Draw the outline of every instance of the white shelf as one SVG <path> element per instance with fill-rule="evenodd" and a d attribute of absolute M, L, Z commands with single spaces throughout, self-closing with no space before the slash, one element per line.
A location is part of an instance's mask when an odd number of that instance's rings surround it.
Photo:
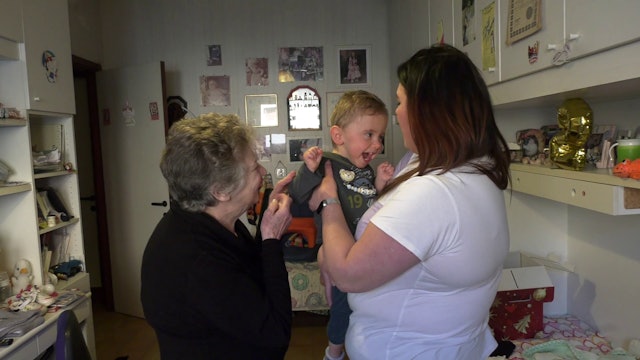
<path fill-rule="evenodd" d="M 510 167 L 513 170 L 527 172 L 549 176 L 585 181 L 594 183 L 638 189 L 640 189 L 640 180 L 636 180 L 628 178 L 622 178 L 611 175 L 611 169 L 601 169 L 592 167 L 588 167 L 581 171 L 566 170 L 558 168 L 552 168 L 544 166 L 531 165 L 516 163 L 512 163 Z"/>
<path fill-rule="evenodd" d="M 629 179 L 622 179 L 609 174 L 610 169 L 590 169 L 582 171 L 575 171 L 551 168 L 542 166 L 518 164 L 511 164 L 511 189 L 515 191 L 610 215 L 629 215 L 640 214 L 640 181 Z"/>
<path fill-rule="evenodd" d="M 39 230 L 39 234 L 41 235 L 52 231 L 66 227 L 79 222 L 79 218 L 75 217 L 65 222 L 61 222 L 51 227 L 47 227 Z"/>
<path fill-rule="evenodd" d="M 26 192 L 31 190 L 31 184 L 26 182 L 21 182 L 21 183 L 9 185 L 3 184 L 5 185 L 0 185 L 0 196 L 9 195 L 22 192 Z"/>

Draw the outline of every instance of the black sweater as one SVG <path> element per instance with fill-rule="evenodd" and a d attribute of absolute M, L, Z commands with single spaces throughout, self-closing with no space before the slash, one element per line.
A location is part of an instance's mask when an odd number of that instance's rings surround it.
<path fill-rule="evenodd" d="M 242 222 L 238 220 L 235 226 L 237 237 L 206 213 L 191 213 L 174 207 L 160 221 L 147 244 L 142 261 L 141 296 L 145 317 L 157 334 L 162 359 L 283 359 L 290 341 L 292 316 L 290 292 L 280 241 L 275 239 L 261 241 L 252 237 Z"/>

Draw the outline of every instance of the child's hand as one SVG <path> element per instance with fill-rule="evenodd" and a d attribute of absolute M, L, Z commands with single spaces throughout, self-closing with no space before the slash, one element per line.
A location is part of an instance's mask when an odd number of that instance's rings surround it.
<path fill-rule="evenodd" d="M 317 146 L 313 146 L 306 150 L 303 155 L 303 160 L 309 171 L 314 172 L 318 169 L 322 158 L 323 152 L 321 148 Z"/>
<path fill-rule="evenodd" d="M 395 169 L 395 168 L 391 163 L 387 162 L 382 162 L 377 168 L 375 183 L 376 190 L 381 191 L 386 185 L 390 179 L 392 179 Z"/>

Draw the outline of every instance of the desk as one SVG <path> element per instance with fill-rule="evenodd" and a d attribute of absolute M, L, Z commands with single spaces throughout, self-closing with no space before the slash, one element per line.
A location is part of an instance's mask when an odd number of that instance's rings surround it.
<path fill-rule="evenodd" d="M 45 314 L 45 322 L 22 336 L 14 338 L 13 344 L 7 347 L 0 348 L 0 359 L 15 360 L 32 360 L 42 353 L 55 343 L 57 331 L 57 320 L 62 310 L 52 313 Z M 85 296 L 72 304 L 66 309 L 72 309 L 75 313 L 81 326 L 93 358 L 96 359 L 93 335 L 93 322 L 91 298 L 91 293 L 87 292 Z"/>

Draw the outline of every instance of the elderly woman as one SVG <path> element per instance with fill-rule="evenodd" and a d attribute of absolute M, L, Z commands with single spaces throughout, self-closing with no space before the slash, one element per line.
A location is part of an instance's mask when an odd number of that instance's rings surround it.
<path fill-rule="evenodd" d="M 292 201 L 283 191 L 296 174 L 290 174 L 276 185 L 262 219 L 258 236 L 254 238 L 239 218 L 257 201 L 266 169 L 258 163 L 252 131 L 234 115 L 205 114 L 193 119 L 184 119 L 174 124 L 170 130 L 160 167 L 167 181 L 172 201 L 171 208 L 157 225 L 145 249 L 142 265 L 142 283 L 141 298 L 146 319 L 156 331 L 162 359 L 283 359 L 290 340 L 292 315 L 290 293 L 280 240 L 291 219 L 289 208 Z"/>

